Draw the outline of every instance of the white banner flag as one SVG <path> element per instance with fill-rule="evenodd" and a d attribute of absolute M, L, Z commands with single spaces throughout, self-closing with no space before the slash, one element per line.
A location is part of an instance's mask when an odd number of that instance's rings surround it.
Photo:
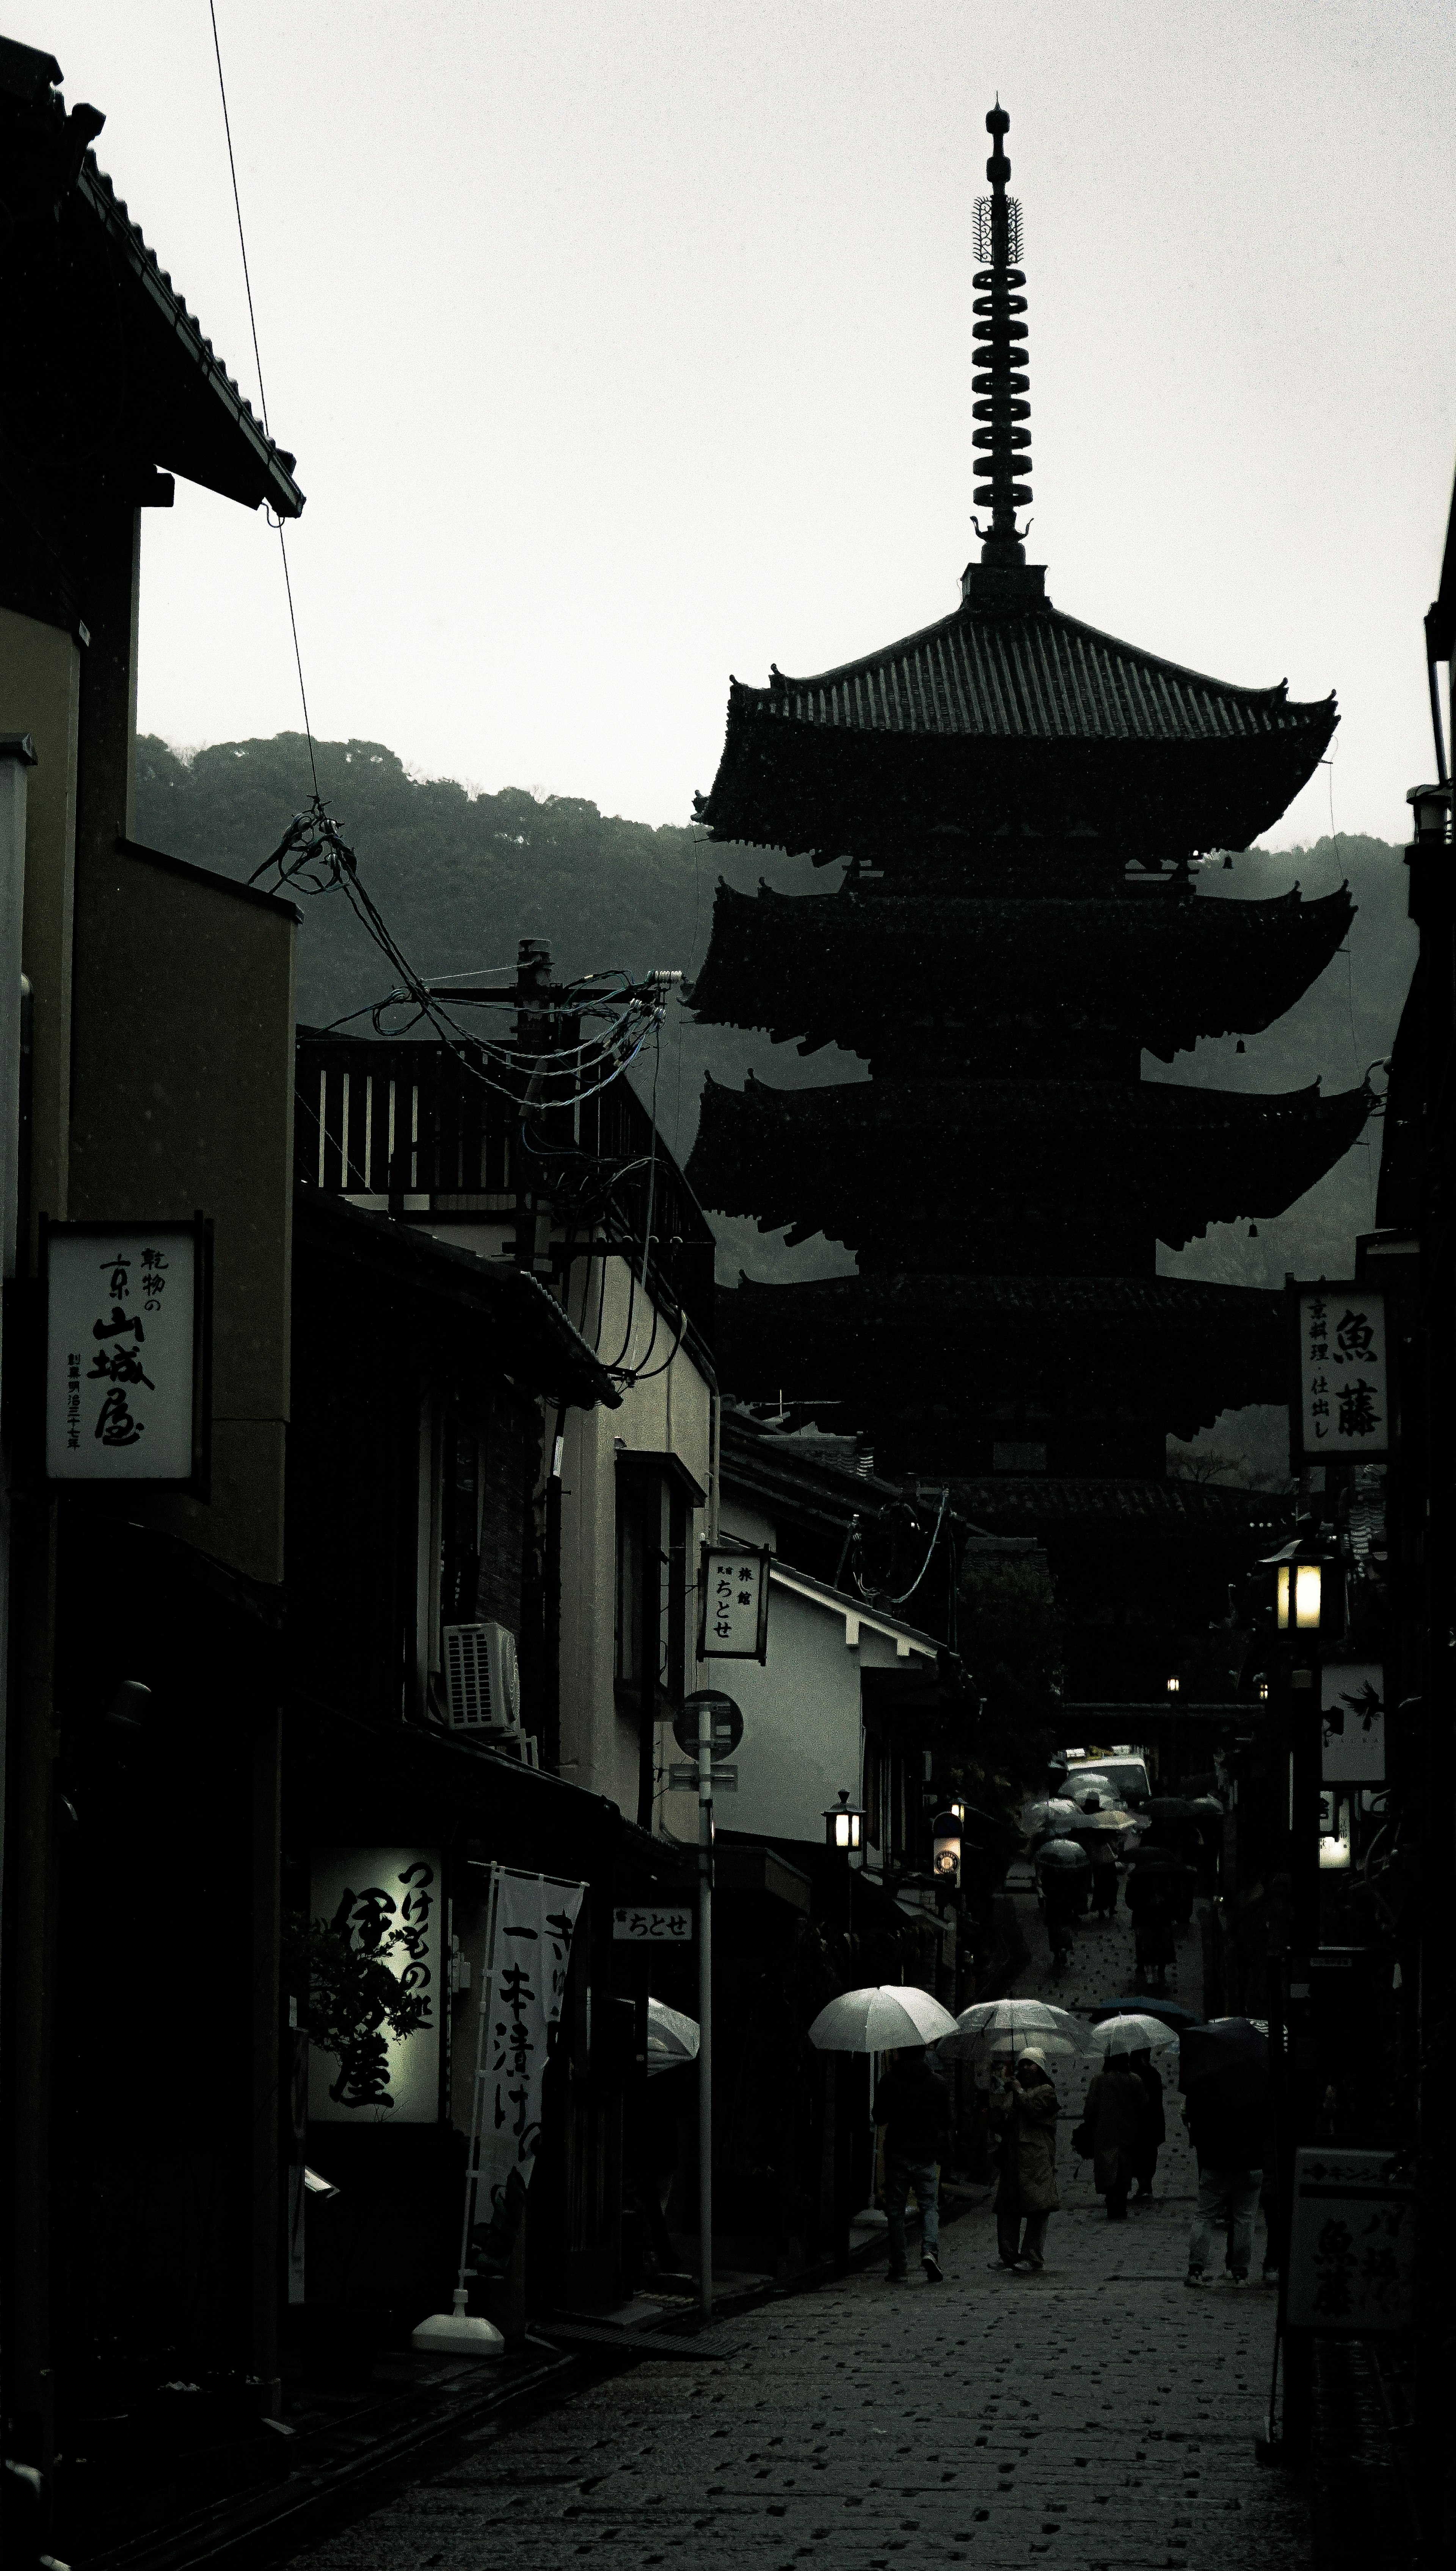
<path fill-rule="evenodd" d="M 476 2110 L 479 2137 L 474 2222 L 487 2223 L 501 2202 L 511 2172 L 518 2171 L 523 2186 L 529 2184 L 541 2130 L 542 2080 L 562 2011 L 573 1939 L 586 1885 L 496 1868 L 493 1888 L 479 2032 Z"/>

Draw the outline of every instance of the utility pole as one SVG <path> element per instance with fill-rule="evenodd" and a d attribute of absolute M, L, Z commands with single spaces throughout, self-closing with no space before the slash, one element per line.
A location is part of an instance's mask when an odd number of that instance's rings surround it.
<path fill-rule="evenodd" d="M 699 2166 L 700 2306 L 706 2317 L 713 2313 L 712 1918 L 714 1840 L 713 1784 L 714 1704 L 706 1691 L 698 1706 L 699 1862 Z"/>

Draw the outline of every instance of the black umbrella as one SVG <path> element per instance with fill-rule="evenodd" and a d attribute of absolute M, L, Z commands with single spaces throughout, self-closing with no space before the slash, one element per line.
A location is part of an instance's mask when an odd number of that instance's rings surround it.
<path fill-rule="evenodd" d="M 1198 2027 L 1185 2038 L 1181 2051 L 1180 2085 L 1185 2091 L 1202 2079 L 1249 2066 L 1259 2069 L 1267 2067 L 1267 2035 L 1245 2017 L 1221 2018 Z"/>
<path fill-rule="evenodd" d="M 1152 1823 L 1197 1821 L 1200 1816 L 1193 1800 L 1180 1797 L 1156 1797 L 1151 1799 L 1146 1808 L 1148 1818 Z"/>

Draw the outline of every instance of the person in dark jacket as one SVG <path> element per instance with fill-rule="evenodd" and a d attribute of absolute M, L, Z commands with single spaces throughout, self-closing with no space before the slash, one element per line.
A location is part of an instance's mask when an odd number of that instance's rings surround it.
<path fill-rule="evenodd" d="M 1129 2054 L 1109 2054 L 1103 2068 L 1090 2082 L 1082 2122 L 1073 2140 L 1080 2153 L 1093 2158 L 1096 2190 L 1106 2198 L 1107 2219 L 1115 2221 L 1127 2219 L 1127 2200 L 1137 2167 L 1149 2114 L 1148 2100 L 1132 2069 Z"/>
<path fill-rule="evenodd" d="M 1232 2286 L 1247 2286 L 1255 2216 L 1258 2208 L 1269 2106 L 1267 2065 L 1248 2062 L 1199 2078 L 1189 2089 L 1184 2113 L 1200 2164 L 1198 2206 L 1190 2237 L 1187 2285 L 1196 2288 L 1212 2282 L 1207 2270 L 1214 2230 L 1221 2225 L 1225 2238 L 1225 2268 Z"/>
<path fill-rule="evenodd" d="M 909 2192 L 912 2188 L 922 2217 L 922 2265 L 928 2285 L 944 2282 L 938 2259 L 938 2175 L 952 2128 L 948 2088 L 922 2047 L 901 2048 L 879 2083 L 872 2110 L 877 2133 L 876 2194 L 886 2213 L 891 2251 L 886 2283 L 903 2283 L 907 2275 L 905 2216 Z"/>
<path fill-rule="evenodd" d="M 1159 2150 L 1165 2142 L 1167 2132 L 1163 2085 L 1148 2048 L 1133 2052 L 1128 2058 L 1132 2075 L 1145 2092 L 1149 2110 L 1132 2145 L 1132 2172 L 1136 2185 L 1135 2203 L 1152 2200 Z"/>
<path fill-rule="evenodd" d="M 994 2066 L 989 2105 L 992 2130 L 999 2138 L 996 2208 L 998 2255 L 1004 2267 L 1040 2272 L 1044 2265 L 1044 2246 L 1050 2214 L 1061 2206 L 1055 2175 L 1056 2126 L 1060 2105 L 1040 2047 L 1026 2046 L 1011 2068 L 999 2060 Z"/>

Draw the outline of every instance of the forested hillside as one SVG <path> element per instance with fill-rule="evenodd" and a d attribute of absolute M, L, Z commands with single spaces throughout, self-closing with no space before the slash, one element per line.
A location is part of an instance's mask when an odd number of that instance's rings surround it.
<path fill-rule="evenodd" d="M 418 780 L 379 743 L 318 744 L 319 783 L 357 857 L 365 881 L 418 970 L 432 975 L 511 965 L 521 935 L 547 938 L 561 969 L 680 967 L 690 979 L 704 957 L 719 874 L 747 889 L 763 875 L 783 891 L 825 890 L 833 877 L 801 859 L 713 844 L 695 827 L 655 827 L 602 813 L 591 802 L 512 789 L 475 795 L 451 780 Z M 1259 1090 L 1291 1089 L 1321 1077 L 1327 1090 L 1348 1088 L 1389 1051 L 1415 952 L 1399 849 L 1369 838 L 1326 839 L 1288 855 L 1254 851 L 1204 867 L 1201 898 L 1267 896 L 1298 880 L 1311 897 L 1348 877 L 1358 908 L 1348 945 L 1286 1018 L 1239 1053 L 1232 1039 L 1203 1044 L 1168 1067 L 1146 1060 L 1147 1076 Z M 217 745 L 186 760 L 151 736 L 139 746 L 138 835 L 149 843 L 241 878 L 252 873 L 312 791 L 303 736 Z M 1276 1285 L 1287 1270 L 1337 1275 L 1349 1262 L 1354 1234 L 1372 1224 L 1379 1126 L 1284 1217 L 1217 1228 L 1180 1254 L 1159 1253 L 1165 1272 Z M 758 1035 L 698 1027 L 675 1005 L 663 1045 L 658 1087 L 664 1134 L 681 1157 L 691 1146 L 704 1070 L 736 1082 L 748 1067 L 784 1086 L 859 1076 L 861 1065 L 829 1048 L 807 1059 Z M 299 1017 L 323 1025 L 383 995 L 388 970 L 335 894 L 307 901 L 300 945 Z M 841 1272 L 853 1264 L 839 1246 L 813 1241 L 790 1253 L 739 1219 L 719 1224 L 727 1274 L 805 1275 Z"/>

